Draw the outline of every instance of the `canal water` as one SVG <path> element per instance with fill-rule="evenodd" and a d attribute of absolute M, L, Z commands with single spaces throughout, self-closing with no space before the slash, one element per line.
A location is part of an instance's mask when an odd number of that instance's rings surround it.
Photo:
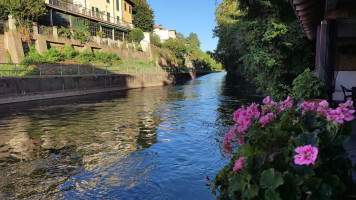
<path fill-rule="evenodd" d="M 260 101 L 261 97 L 256 95 L 251 86 L 239 78 L 229 76 L 224 73 L 211 73 L 181 85 L 176 85 L 114 92 L 92 95 L 0 106 L 0 199 L 153 199 L 215 199 L 205 185 L 204 175 L 214 178 L 215 174 L 229 161 L 221 154 L 221 143 L 223 135 L 227 132 L 232 124 L 232 113 L 243 104 L 254 101 Z"/>

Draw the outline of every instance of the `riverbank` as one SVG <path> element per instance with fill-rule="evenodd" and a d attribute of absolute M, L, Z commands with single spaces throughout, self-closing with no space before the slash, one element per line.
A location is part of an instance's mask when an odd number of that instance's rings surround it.
<path fill-rule="evenodd" d="M 0 78 L 0 105 L 5 104 L 23 102 L 37 100 L 66 97 L 114 91 L 165 85 L 181 83 L 209 73 L 141 73 L 139 74 L 124 74 L 105 76 L 73 76 L 51 77 L 42 77 Z"/>

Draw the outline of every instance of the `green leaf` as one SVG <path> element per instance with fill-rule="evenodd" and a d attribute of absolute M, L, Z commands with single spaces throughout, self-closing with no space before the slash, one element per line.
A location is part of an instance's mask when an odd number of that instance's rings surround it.
<path fill-rule="evenodd" d="M 315 174 L 314 170 L 311 166 L 301 165 L 293 164 L 293 168 L 297 174 L 301 176 L 301 177 L 308 176 L 314 176 Z"/>
<path fill-rule="evenodd" d="M 280 194 L 274 189 L 270 188 L 266 190 L 265 193 L 265 199 L 268 200 L 278 200 L 282 199 L 280 198 Z"/>
<path fill-rule="evenodd" d="M 239 152 L 241 156 L 241 157 L 245 157 L 245 158 L 249 157 L 253 155 L 253 149 L 250 144 L 247 143 L 239 147 Z"/>
<path fill-rule="evenodd" d="M 245 188 L 247 184 L 247 180 L 241 175 L 235 175 L 231 180 L 230 184 L 229 185 L 229 191 L 232 192 L 244 190 L 244 188 Z"/>
<path fill-rule="evenodd" d="M 306 144 L 310 144 L 312 146 L 317 147 L 319 143 L 319 137 L 318 139 L 317 135 L 320 131 L 321 130 L 317 129 L 312 133 L 309 133 L 307 132 L 300 135 L 299 136 L 298 138 L 301 143 Z"/>
<path fill-rule="evenodd" d="M 280 192 L 282 199 L 288 199 L 292 200 L 295 199 L 299 199 L 300 191 L 299 187 L 302 185 L 303 181 L 299 176 L 288 172 L 285 172 L 283 175 L 284 183 L 280 188 Z"/>
<path fill-rule="evenodd" d="M 283 184 L 284 182 L 283 178 L 281 173 L 277 171 L 275 172 L 274 168 L 269 168 L 271 169 L 266 170 L 261 173 L 260 184 L 262 188 L 272 188 L 274 189 Z"/>
<path fill-rule="evenodd" d="M 250 199 L 256 197 L 258 195 L 259 187 L 255 184 L 251 185 L 249 185 L 249 187 L 243 191 L 243 195 Z"/>

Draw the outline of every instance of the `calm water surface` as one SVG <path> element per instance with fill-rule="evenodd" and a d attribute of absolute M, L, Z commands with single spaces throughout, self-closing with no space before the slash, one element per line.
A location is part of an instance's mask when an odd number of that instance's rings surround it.
<path fill-rule="evenodd" d="M 221 154 L 221 140 L 232 124 L 232 113 L 241 105 L 247 102 L 260 101 L 261 97 L 257 96 L 251 86 L 238 78 L 228 76 L 224 73 L 213 73 L 181 85 L 148 88 L 68 98 L 0 106 L 0 199 L 151 199 L 215 199 L 205 185 L 206 181 L 202 176 L 207 175 L 212 178 L 227 161 Z"/>

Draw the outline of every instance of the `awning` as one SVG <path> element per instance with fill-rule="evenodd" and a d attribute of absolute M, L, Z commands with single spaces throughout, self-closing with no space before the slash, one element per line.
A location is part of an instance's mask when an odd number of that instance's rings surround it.
<path fill-rule="evenodd" d="M 128 30 L 121 28 L 112 26 L 107 24 L 101 23 L 99 23 L 101 26 L 114 29 L 124 32 L 128 33 Z"/>

